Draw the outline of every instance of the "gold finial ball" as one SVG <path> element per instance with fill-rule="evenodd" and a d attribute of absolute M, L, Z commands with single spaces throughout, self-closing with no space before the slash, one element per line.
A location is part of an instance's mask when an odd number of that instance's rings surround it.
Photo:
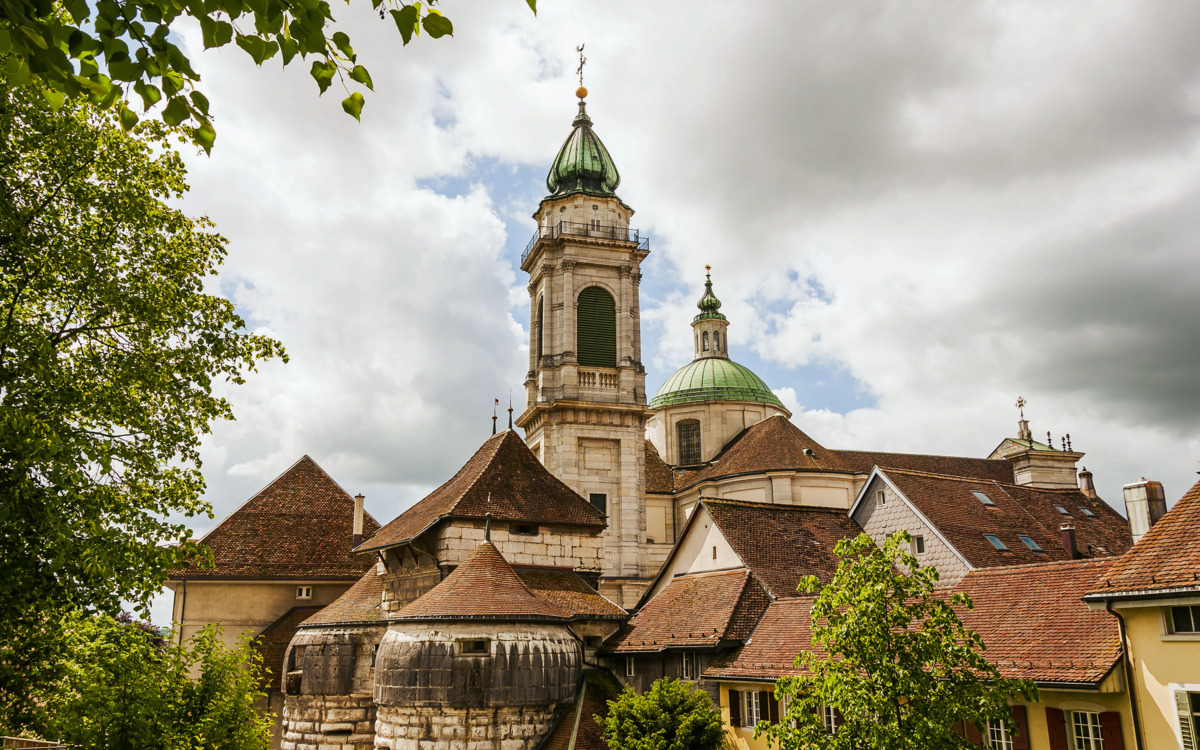
<path fill-rule="evenodd" d="M 585 87 L 581 86 L 576 90 L 576 96 L 581 99 L 585 99 L 588 94 L 588 90 Z"/>

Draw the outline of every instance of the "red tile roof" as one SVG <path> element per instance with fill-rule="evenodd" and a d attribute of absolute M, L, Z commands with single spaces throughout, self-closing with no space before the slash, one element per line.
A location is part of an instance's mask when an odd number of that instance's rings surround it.
<path fill-rule="evenodd" d="M 869 473 L 875 466 L 894 469 L 989 480 L 1006 483 L 1014 483 L 1013 465 L 1005 459 L 987 459 L 962 457 L 846 450 L 833 450 L 845 463 L 860 473 Z"/>
<path fill-rule="evenodd" d="M 536 595 L 522 580 L 490 541 L 484 541 L 458 567 L 432 589 L 404 607 L 390 618 L 396 620 L 506 620 L 519 621 L 570 620 L 570 614 L 546 599 Z"/>
<path fill-rule="evenodd" d="M 1104 598 L 1118 594 L 1133 595 L 1178 590 L 1200 590 L 1200 482 L 1191 488 L 1104 576 L 1097 580 L 1088 597 Z"/>
<path fill-rule="evenodd" d="M 1068 521 L 1075 525 L 1077 549 L 1085 556 L 1103 556 L 1120 554 L 1129 547 L 1127 522 L 1102 500 L 1088 498 L 1077 490 L 1038 489 L 983 480 L 886 469 L 881 472 L 971 565 L 977 568 L 1024 564 L 1068 559 L 1059 526 Z M 985 538 L 985 534 L 995 535 L 1009 550 L 1000 552 Z M 1019 539 L 1019 535 L 1029 536 L 1043 551 L 1035 553 Z M 975 490 L 986 495 L 995 505 L 987 506 L 974 495 Z M 1061 506 L 1068 514 L 1061 514 L 1055 506 Z M 1081 511 L 1086 508 L 1093 514 L 1089 517 Z"/>
<path fill-rule="evenodd" d="M 451 479 L 389 523 L 372 538 L 357 549 L 361 552 L 398 545 L 414 539 L 441 520 L 450 517 L 483 519 L 489 512 L 495 520 L 583 526 L 600 529 L 606 525 L 605 516 L 587 501 L 550 473 L 514 432 L 510 430 L 491 437 Z"/>
<path fill-rule="evenodd" d="M 668 494 L 674 492 L 674 476 L 672 470 L 663 460 L 651 441 L 645 440 L 645 484 L 646 492 L 657 494 Z"/>
<path fill-rule="evenodd" d="M 794 667 L 794 662 L 800 651 L 812 651 L 811 614 L 813 596 L 778 599 L 771 603 L 745 645 L 714 663 L 704 673 L 704 677 L 773 682 L 783 676 L 798 674 L 802 671 Z"/>
<path fill-rule="evenodd" d="M 824 582 L 831 580 L 840 560 L 834 553 L 834 546 L 841 540 L 855 537 L 862 533 L 861 527 L 842 510 L 818 507 L 779 505 L 731 500 L 705 498 L 701 501 L 732 548 L 770 593 L 777 598 L 795 596 L 799 578 L 813 574 Z"/>
<path fill-rule="evenodd" d="M 280 678 L 283 673 L 284 659 L 288 646 L 301 623 L 320 609 L 319 607 L 293 607 L 261 632 L 255 642 L 255 647 L 263 657 L 263 662 L 266 672 L 263 676 L 263 690 L 280 691 Z"/>
<path fill-rule="evenodd" d="M 629 616 L 623 609 L 602 595 L 572 570 L 513 566 L 517 575 L 533 594 L 557 607 L 575 619 L 625 619 Z"/>
<path fill-rule="evenodd" d="M 743 431 L 729 442 L 707 467 L 686 475 L 682 482 L 676 484 L 677 489 L 685 489 L 701 482 L 730 476 L 771 471 L 834 472 L 855 473 L 855 469 L 834 451 L 826 449 L 780 414 L 759 422 Z"/>
<path fill-rule="evenodd" d="M 1110 574 L 1117 560 L 1109 558 L 977 570 L 968 574 L 953 590 L 970 595 L 974 610 L 958 612 L 964 624 L 981 635 L 986 646 L 985 657 L 999 668 L 1005 676 L 1042 682 L 1095 684 L 1101 682 L 1117 662 L 1120 654 L 1120 640 L 1117 621 L 1105 611 L 1089 609 L 1080 599 L 1096 580 Z"/>
<path fill-rule="evenodd" d="M 728 645 L 730 641 L 740 641 L 748 635 L 768 604 L 769 596 L 745 568 L 730 571 L 689 574 L 676 577 L 652 599 L 644 605 L 623 630 L 606 646 L 606 650 L 615 653 L 636 653 L 657 652 L 673 647 L 714 647 Z"/>
<path fill-rule="evenodd" d="M 337 599 L 304 621 L 301 627 L 305 628 L 335 625 L 364 624 L 383 624 L 385 620 L 381 607 L 383 585 L 382 580 L 373 566 L 349 589 Z"/>
<path fill-rule="evenodd" d="M 539 750 L 609 750 L 603 736 L 603 729 L 596 719 L 607 717 L 608 703 L 619 696 L 622 688 L 609 673 L 601 670 L 586 670 L 575 700 L 555 727 L 536 749 Z"/>
<path fill-rule="evenodd" d="M 169 577 L 174 580 L 209 579 L 275 580 L 356 580 L 373 561 L 351 553 L 354 500 L 308 456 L 304 457 L 240 507 L 200 540 L 212 551 L 215 567 L 204 569 L 194 566 L 172 570 Z M 380 525 L 368 514 L 364 514 L 364 533 L 369 537 Z"/>

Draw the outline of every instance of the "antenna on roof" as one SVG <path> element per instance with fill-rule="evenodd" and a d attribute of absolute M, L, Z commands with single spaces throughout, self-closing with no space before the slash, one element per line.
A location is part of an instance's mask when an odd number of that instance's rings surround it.
<path fill-rule="evenodd" d="M 490 542 L 490 535 L 491 513 L 489 512 L 485 514 L 485 541 Z M 489 497 L 490 500 L 490 494 Z"/>
<path fill-rule="evenodd" d="M 492 418 L 493 425 L 492 426 L 492 436 L 496 435 L 497 431 L 497 412 L 499 401 L 498 397 L 495 400 L 493 413 Z"/>
<path fill-rule="evenodd" d="M 512 396 L 511 387 L 510 389 L 508 410 L 508 429 L 510 432 L 513 428 L 513 417 Z"/>

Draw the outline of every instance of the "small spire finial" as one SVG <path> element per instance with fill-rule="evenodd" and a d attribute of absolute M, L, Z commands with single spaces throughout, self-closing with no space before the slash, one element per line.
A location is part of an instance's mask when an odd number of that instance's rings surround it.
<path fill-rule="evenodd" d="M 1018 398 L 1015 405 L 1019 410 L 1020 419 L 1024 419 L 1023 407 L 1028 404 L 1027 403 L 1023 396 L 1018 396 Z"/>
<path fill-rule="evenodd" d="M 1052 450 L 1053 448 L 1053 443 L 1051 433 L 1048 429 L 1047 434 L 1047 444 Z"/>
<path fill-rule="evenodd" d="M 583 53 L 586 44 L 581 44 L 576 48 L 579 55 L 579 65 L 576 71 L 579 79 L 579 87 L 576 92 L 577 97 L 582 100 L 586 97 L 588 93 L 587 89 L 583 86 L 583 77 L 584 67 L 587 61 Z"/>
<path fill-rule="evenodd" d="M 507 411 L 508 411 L 508 430 L 512 431 L 513 427 L 513 412 L 512 399 L 511 388 L 510 390 L 509 403 Z"/>
<path fill-rule="evenodd" d="M 494 408 L 492 418 L 492 436 L 496 435 L 497 431 L 497 420 L 498 418 L 497 413 L 499 400 L 497 397 L 494 401 Z"/>

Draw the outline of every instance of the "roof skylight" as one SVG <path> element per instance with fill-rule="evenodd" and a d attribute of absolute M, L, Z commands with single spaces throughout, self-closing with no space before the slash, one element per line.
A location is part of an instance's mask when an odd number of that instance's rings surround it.
<path fill-rule="evenodd" d="M 1018 535 L 1018 537 L 1031 551 L 1038 552 L 1043 552 L 1042 548 L 1031 537 L 1024 535 Z"/>
<path fill-rule="evenodd" d="M 1070 512 L 1061 505 L 1054 505 L 1055 509 L 1062 515 L 1070 515 Z"/>
<path fill-rule="evenodd" d="M 1088 517 L 1095 517 L 1095 515 L 1090 509 L 1081 507 L 1080 512 L 1084 515 Z"/>
<path fill-rule="evenodd" d="M 986 506 L 994 506 L 995 504 L 988 496 L 983 493 L 979 491 L 972 491 L 972 492 L 980 502 Z"/>
<path fill-rule="evenodd" d="M 1008 551 L 1007 547 L 998 537 L 988 534 L 984 534 L 985 538 L 999 551 Z"/>

